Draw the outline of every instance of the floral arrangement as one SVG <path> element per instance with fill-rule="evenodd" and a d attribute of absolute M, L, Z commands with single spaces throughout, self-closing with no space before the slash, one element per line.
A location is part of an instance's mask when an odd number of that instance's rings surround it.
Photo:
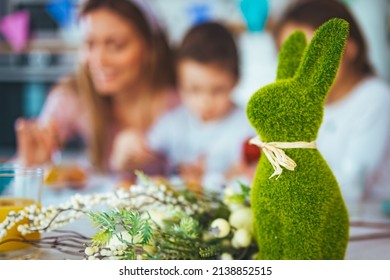
<path fill-rule="evenodd" d="M 10 212 L 4 221 L 0 224 L 0 245 L 10 240 L 1 241 L 10 229 L 27 217 L 29 222 L 25 224 L 18 224 L 17 229 L 21 234 L 20 239 L 12 239 L 12 241 L 25 242 L 37 247 L 52 248 L 65 252 L 82 256 L 86 259 L 244 259 L 253 259 L 257 252 L 257 246 L 253 239 L 252 212 L 249 203 L 249 195 L 250 189 L 244 185 L 240 185 L 242 190 L 236 191 L 232 188 L 226 188 L 223 195 L 212 193 L 195 193 L 184 188 L 178 189 L 165 182 L 153 180 L 138 172 L 138 184 L 131 186 L 128 190 L 119 189 L 112 192 L 87 195 L 76 195 L 67 202 L 57 207 L 51 207 L 42 208 L 32 205 L 18 212 Z M 97 230 L 93 237 L 88 237 L 77 232 L 61 230 L 59 228 L 87 214 Z M 48 233 L 52 234 L 37 240 L 28 240 L 22 236 L 33 232 Z M 93 210 L 97 207 L 106 207 L 101 210 Z"/>

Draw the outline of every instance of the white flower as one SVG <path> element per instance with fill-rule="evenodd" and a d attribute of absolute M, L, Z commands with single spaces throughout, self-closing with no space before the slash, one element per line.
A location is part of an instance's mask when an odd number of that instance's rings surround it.
<path fill-rule="evenodd" d="M 149 214 L 152 220 L 158 224 L 158 226 L 162 227 L 163 225 L 163 221 L 165 218 L 163 214 L 163 212 L 155 210 L 151 210 L 150 209 Z"/>
<path fill-rule="evenodd" d="M 242 248 L 247 247 L 250 245 L 251 241 L 251 235 L 247 229 L 241 228 L 242 229 L 238 229 L 235 233 L 232 240 L 232 246 L 235 248 Z"/>
<path fill-rule="evenodd" d="M 92 247 L 86 247 L 85 252 L 86 255 L 89 256 L 93 255 L 95 253 Z"/>
<path fill-rule="evenodd" d="M 248 231 L 252 233 L 253 231 L 253 215 L 252 210 L 248 207 L 244 207 L 232 212 L 229 218 L 229 223 L 234 227 L 237 229 L 244 228 L 248 230 Z"/>
<path fill-rule="evenodd" d="M 228 222 L 225 219 L 219 218 L 212 222 L 210 231 L 217 237 L 220 238 L 226 237 L 229 234 L 230 230 L 230 226 Z"/>
<path fill-rule="evenodd" d="M 224 192 L 224 196 L 227 197 L 231 196 L 237 193 L 236 192 L 234 189 L 235 188 L 233 188 L 229 186 L 230 187 L 225 188 Z"/>
<path fill-rule="evenodd" d="M 164 201 L 165 197 L 165 194 L 162 192 L 160 191 L 156 193 L 156 198 L 161 201 Z"/>
<path fill-rule="evenodd" d="M 233 260 L 233 258 L 231 254 L 227 253 L 222 253 L 221 256 L 221 260 Z"/>
<path fill-rule="evenodd" d="M 187 208 L 186 207 L 184 211 L 188 216 L 189 214 L 189 216 L 193 214 L 193 210 L 188 207 Z"/>
<path fill-rule="evenodd" d="M 246 208 L 243 204 L 231 203 L 227 205 L 229 206 L 228 207 L 231 212 L 234 212 L 240 209 L 245 208 Z"/>

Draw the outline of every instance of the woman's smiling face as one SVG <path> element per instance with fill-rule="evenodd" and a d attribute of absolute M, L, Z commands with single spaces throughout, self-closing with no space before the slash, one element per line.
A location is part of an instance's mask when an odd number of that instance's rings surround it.
<path fill-rule="evenodd" d="M 83 60 L 87 63 L 93 84 L 97 91 L 103 95 L 115 95 L 124 92 L 140 80 L 144 68 L 145 62 L 146 42 L 135 27 L 130 22 L 114 12 L 106 8 L 102 8 L 90 12 L 82 18 L 82 23 L 84 34 Z"/>

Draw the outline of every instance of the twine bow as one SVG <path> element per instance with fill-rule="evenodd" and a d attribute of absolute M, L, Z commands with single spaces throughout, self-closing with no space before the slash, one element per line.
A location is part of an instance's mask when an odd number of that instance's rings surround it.
<path fill-rule="evenodd" d="M 279 176 L 275 179 L 278 179 L 281 174 L 283 170 L 282 167 L 283 167 L 293 172 L 297 165 L 294 160 L 287 156 L 282 149 L 299 148 L 303 148 L 316 149 L 317 147 L 315 142 L 272 142 L 266 143 L 262 142 L 258 135 L 250 140 L 249 143 L 257 146 L 261 148 L 263 153 L 264 153 L 270 162 L 274 170 L 274 172 L 269 178 L 276 176 Z"/>

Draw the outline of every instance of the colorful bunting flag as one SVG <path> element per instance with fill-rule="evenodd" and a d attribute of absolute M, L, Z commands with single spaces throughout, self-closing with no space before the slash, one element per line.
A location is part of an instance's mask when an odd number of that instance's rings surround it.
<path fill-rule="evenodd" d="M 192 18 L 192 22 L 190 22 L 194 25 L 200 24 L 209 21 L 211 18 L 211 13 L 210 15 L 211 8 L 208 4 L 200 3 L 190 5 L 187 9 L 187 11 L 191 18 Z"/>
<path fill-rule="evenodd" d="M 268 14 L 268 0 L 240 0 L 240 8 L 246 22 L 249 31 L 262 31 L 264 28 L 267 20 Z"/>
<path fill-rule="evenodd" d="M 72 17 L 73 5 L 71 0 L 53 0 L 46 5 L 46 10 L 61 27 L 67 27 L 72 21 Z"/>
<path fill-rule="evenodd" d="M 21 52 L 26 46 L 28 42 L 29 38 L 29 34 L 30 14 L 26 11 L 18 11 L 4 17 L 4 18 L 0 20 L 0 30 L 5 38 L 9 43 L 12 49 L 16 52 Z"/>

